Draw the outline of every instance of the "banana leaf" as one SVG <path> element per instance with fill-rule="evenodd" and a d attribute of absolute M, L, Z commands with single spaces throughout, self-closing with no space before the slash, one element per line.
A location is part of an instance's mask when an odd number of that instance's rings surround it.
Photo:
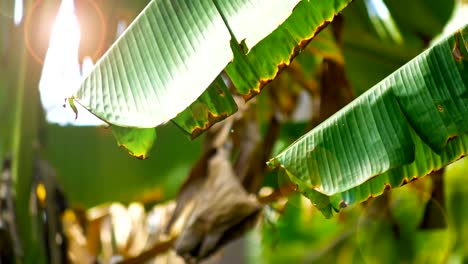
<path fill-rule="evenodd" d="M 172 119 L 183 130 L 194 138 L 214 124 L 235 112 L 236 108 L 229 93 L 217 93 L 213 86 L 219 86 L 219 81 L 215 80 L 224 69 L 236 88 L 247 99 L 258 93 L 262 87 L 276 76 L 281 68 L 288 65 L 291 61 L 320 30 L 326 26 L 351 0 L 339 0 L 316 3 L 297 0 L 270 1 L 248 0 L 224 1 L 153 0 L 143 11 L 122 36 L 97 64 L 93 71 L 84 82 L 73 98 L 80 104 L 105 121 L 115 126 L 146 128 L 155 127 Z M 193 122 L 193 116 L 202 118 Z"/>
<path fill-rule="evenodd" d="M 382 193 L 385 188 L 395 187 L 439 169 L 464 156 L 467 150 L 468 128 L 468 98 L 467 37 L 468 27 L 464 27 L 418 56 L 383 80 L 324 122 L 303 136 L 270 161 L 269 165 L 283 170 L 299 188 L 308 197 L 329 217 L 332 213 L 332 209 L 336 210 Z"/>

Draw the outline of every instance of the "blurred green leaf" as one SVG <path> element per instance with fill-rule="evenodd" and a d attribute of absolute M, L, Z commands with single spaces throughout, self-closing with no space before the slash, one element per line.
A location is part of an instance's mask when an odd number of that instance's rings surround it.
<path fill-rule="evenodd" d="M 40 115 L 39 93 L 37 86 L 40 76 L 40 65 L 34 61 L 28 52 L 25 37 L 29 29 L 25 29 L 25 22 L 17 26 L 11 23 L 8 28 L 8 42 L 9 48 L 0 64 L 1 70 L 5 74 L 9 72 L 7 85 L 9 85 L 7 93 L 8 111 L 11 118 L 11 124 L 5 129 L 10 129 L 10 136 L 5 137 L 11 142 L 7 142 L 7 150 L 11 155 L 11 191 L 13 195 L 16 232 L 17 239 L 20 239 L 20 248 L 15 251 L 16 261 L 24 263 L 46 263 L 47 259 L 46 245 L 43 241 L 44 228 L 41 224 L 41 216 L 38 217 L 35 202 L 35 196 L 33 191 L 35 187 L 34 176 L 37 172 L 38 128 L 38 119 Z M 25 13 L 32 7 L 33 1 L 23 1 Z M 35 14 L 40 15 L 41 11 Z"/>
<path fill-rule="evenodd" d="M 468 127 L 468 97 L 464 96 L 467 92 L 468 82 L 466 39 L 466 28 L 454 34 L 414 59 L 297 141 L 268 163 L 273 166 L 286 170 L 292 180 L 326 215 L 330 215 L 332 209 L 325 196 L 334 196 L 356 187 L 375 177 L 374 182 L 380 184 L 380 194 L 386 185 L 396 186 L 376 176 L 386 173 L 395 173 L 407 181 L 438 169 L 456 160 L 466 153 L 466 143 Z M 375 190 L 369 189 L 371 181 L 356 190 L 351 190 L 352 194 L 341 200 L 334 199 L 335 210 L 374 194 Z M 462 55 L 454 56 L 454 52 Z M 356 201 L 355 196 L 361 198 Z"/>
<path fill-rule="evenodd" d="M 152 1 L 150 0 L 134 0 L 130 1 L 126 0 L 120 0 L 120 6 L 125 10 L 129 10 L 137 12 L 141 12 L 144 8 L 146 6 Z"/>
<path fill-rule="evenodd" d="M 449 253 L 453 245 L 453 239 L 448 228 L 425 229 L 421 229 L 420 225 L 424 218 L 424 211 L 428 203 L 435 203 L 431 197 L 432 182 L 429 176 L 424 179 L 405 186 L 405 187 L 393 190 L 385 195 L 371 201 L 366 210 L 360 218 L 356 237 L 358 246 L 363 260 L 367 263 L 372 263 L 376 261 L 380 263 L 441 263 L 446 262 Z M 447 219 L 442 211 L 443 222 L 447 224 Z M 443 210 L 440 204 L 438 207 Z"/>
<path fill-rule="evenodd" d="M 467 178 L 468 168 L 468 159 L 463 159 L 452 164 L 446 168 L 445 181 L 445 185 L 447 208 L 447 215 L 449 223 L 452 228 L 451 230 L 456 239 L 454 248 L 455 250 L 455 258 L 459 258 L 461 262 L 466 262 L 468 259 L 468 224 L 466 220 L 468 217 L 468 198 L 468 182 Z"/>
<path fill-rule="evenodd" d="M 424 216 L 425 205 L 432 201 L 430 191 L 432 187 L 431 177 L 427 177 L 422 180 L 409 184 L 402 188 L 391 190 L 385 196 L 381 196 L 371 200 L 363 206 L 351 206 L 332 219 L 326 219 L 306 201 L 295 195 L 290 196 L 284 210 L 277 204 L 272 205 L 276 210 L 269 208 L 265 213 L 266 218 L 262 226 L 260 252 L 256 252 L 256 256 L 250 258 L 250 263 L 283 263 L 289 261 L 295 263 L 438 263 L 445 262 L 453 246 L 453 237 L 448 229 L 420 229 L 419 226 Z M 442 220 L 447 222 L 446 218 Z"/>
<path fill-rule="evenodd" d="M 446 0 L 442 1 L 434 0 L 414 0 L 410 1 L 400 0 L 383 0 L 388 8 L 399 28 L 407 32 L 418 36 L 428 41 L 435 37 L 441 31 L 452 14 L 456 1 L 457 0 Z"/>
<path fill-rule="evenodd" d="M 8 19 L 7 18 L 0 15 L 0 60 L 3 60 L 4 57 L 6 52 L 6 49 L 8 45 L 8 40 L 9 34 L 8 30 L 9 28 L 8 23 L 9 25 L 9 20 L 11 21 L 11 19 Z M 0 66 L 2 64 L 4 64 L 0 62 Z"/>
<path fill-rule="evenodd" d="M 0 127 L 0 153 L 6 154 L 4 153 L 11 148 L 11 138 L 13 117 L 14 111 L 12 111 L 14 104 L 13 97 L 14 99 L 14 89 L 12 89 L 11 79 L 6 73 L 8 72 L 0 72 L 0 119 L 2 123 Z"/>
<path fill-rule="evenodd" d="M 15 0 L 4 0 L 0 1 L 0 18 L 4 17 L 12 19 L 13 18 L 15 5 Z"/>
<path fill-rule="evenodd" d="M 307 46 L 304 52 L 307 53 L 307 51 L 311 54 L 318 56 L 325 59 L 329 59 L 341 64 L 345 62 L 342 54 L 342 50 L 338 43 L 337 43 L 333 34 L 333 27 L 327 27 L 320 32 Z M 299 60 L 302 67 L 307 72 L 311 70 L 309 65 L 313 61 L 305 56 L 300 56 L 304 53 L 302 53 L 294 60 Z"/>
<path fill-rule="evenodd" d="M 419 0 L 410 2 L 398 0 L 385 1 L 389 12 L 387 16 L 376 18 L 396 25 L 398 31 L 402 38 L 399 42 L 390 36 L 382 36 L 372 22 L 364 1 L 357 1 L 344 10 L 343 15 L 345 21 L 343 38 L 344 42 L 343 50 L 346 64 L 345 70 L 355 94 L 360 95 L 378 82 L 420 53 L 428 45 L 430 40 L 439 34 L 442 30 L 454 8 L 454 0 L 441 1 L 435 0 L 423 1 Z M 441 12 L 430 8 L 440 6 Z M 409 8 L 415 12 L 408 12 Z M 426 23 L 427 19 L 431 22 Z"/>
<path fill-rule="evenodd" d="M 257 263 L 263 261 L 266 263 L 283 263 L 287 262 L 296 263 L 339 263 L 340 256 L 350 248 L 357 249 L 353 240 L 355 236 L 358 218 L 361 212 L 360 208 L 356 207 L 343 213 L 342 218 L 325 219 L 318 211 L 313 208 L 311 204 L 299 195 L 293 195 L 288 198 L 288 202 L 282 210 L 277 220 L 271 218 L 270 222 L 264 222 L 261 229 L 262 241 L 261 251 L 258 259 L 252 260 L 252 263 Z M 272 213 L 266 213 L 268 216 Z M 340 245 L 346 243 L 343 247 Z"/>

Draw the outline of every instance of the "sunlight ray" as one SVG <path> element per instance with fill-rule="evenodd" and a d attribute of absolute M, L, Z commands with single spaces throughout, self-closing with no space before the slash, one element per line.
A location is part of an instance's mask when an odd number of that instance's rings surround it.
<path fill-rule="evenodd" d="M 80 40 L 80 31 L 77 17 L 74 12 L 74 5 L 73 0 L 63 0 L 60 7 L 53 26 L 48 49 L 39 86 L 42 104 L 46 112 L 47 121 L 51 123 L 57 123 L 61 125 L 74 125 L 87 126 L 102 125 L 103 122 L 78 105 L 77 106 L 79 114 L 75 121 L 75 116 L 71 109 L 63 109 L 64 100 L 76 91 L 82 79 L 78 56 L 78 52 Z M 89 58 L 84 60 L 83 71 L 83 75 L 90 71 L 93 66 L 93 62 Z"/>

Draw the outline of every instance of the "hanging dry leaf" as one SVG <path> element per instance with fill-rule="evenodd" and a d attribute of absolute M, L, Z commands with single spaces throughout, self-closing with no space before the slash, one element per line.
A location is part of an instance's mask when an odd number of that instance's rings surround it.
<path fill-rule="evenodd" d="M 230 229 L 240 224 L 246 225 L 253 221 L 244 221 L 254 219 L 261 207 L 253 196 L 249 196 L 240 183 L 234 173 L 229 158 L 229 152 L 223 148 L 219 148 L 217 152 L 208 162 L 208 177 L 195 198 L 195 206 L 183 230 L 176 242 L 175 247 L 177 253 L 189 261 L 197 260 L 208 256 L 217 249 L 229 241 L 228 237 L 233 239 L 237 234 Z M 235 229 L 243 230 L 239 226 Z"/>

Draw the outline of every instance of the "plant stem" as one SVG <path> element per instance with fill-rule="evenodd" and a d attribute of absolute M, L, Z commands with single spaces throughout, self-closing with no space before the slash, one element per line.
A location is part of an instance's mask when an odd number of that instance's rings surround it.
<path fill-rule="evenodd" d="M 19 236 L 21 241 L 21 249 L 20 256 L 17 256 L 17 262 L 22 263 L 46 263 L 43 237 L 39 231 L 40 225 L 37 224 L 36 208 L 32 206 L 35 198 L 32 194 L 33 188 L 34 162 L 37 146 L 38 100 L 38 89 L 39 71 L 37 65 L 31 62 L 24 43 L 24 33 L 27 29 L 24 21 L 21 27 L 16 28 L 19 54 L 18 55 L 19 63 L 16 88 L 16 103 L 14 109 L 15 114 L 13 122 L 12 145 L 12 178 L 13 194 L 15 205 L 15 211 L 18 227 Z M 25 10 L 28 11 L 31 6 L 32 0 L 27 0 L 25 3 Z"/>

